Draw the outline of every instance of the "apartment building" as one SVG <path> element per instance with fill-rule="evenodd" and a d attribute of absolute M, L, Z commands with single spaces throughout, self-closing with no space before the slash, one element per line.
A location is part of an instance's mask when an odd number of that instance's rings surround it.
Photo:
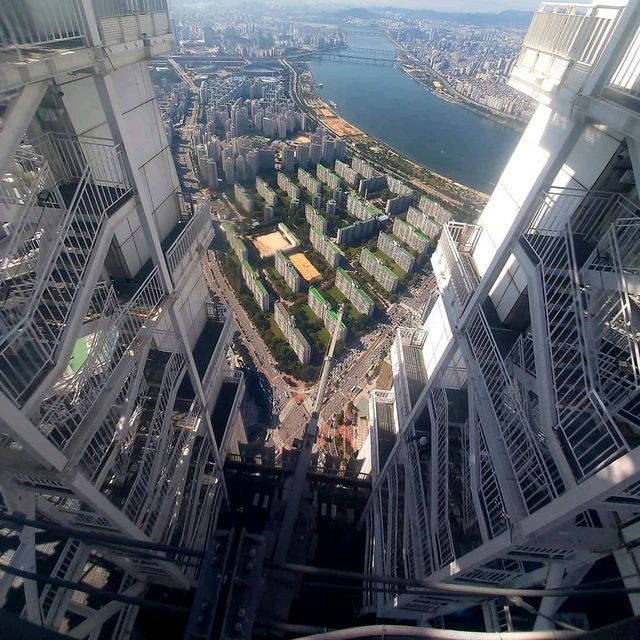
<path fill-rule="evenodd" d="M 363 247 L 360 254 L 360 264 L 364 270 L 368 273 L 386 290 L 394 293 L 397 288 L 399 280 L 398 276 L 381 261 L 381 260 L 365 247 Z"/>
<path fill-rule="evenodd" d="M 281 251 L 277 251 L 275 255 L 275 267 L 278 272 L 283 278 L 293 293 L 297 293 L 301 290 L 302 280 L 300 275 L 290 260 Z"/>
<path fill-rule="evenodd" d="M 320 182 L 304 169 L 300 168 L 298 170 L 298 180 L 301 185 L 308 191 L 313 195 L 321 193 L 322 188 Z"/>
<path fill-rule="evenodd" d="M 430 242 L 429 238 L 419 230 L 400 218 L 395 218 L 394 221 L 392 230 L 394 235 L 416 252 L 420 254 L 424 254 L 429 246 Z"/>
<path fill-rule="evenodd" d="M 359 176 L 357 171 L 352 168 L 347 164 L 339 160 L 336 160 L 334 169 L 336 174 L 343 179 L 350 185 L 356 187 L 358 184 Z"/>
<path fill-rule="evenodd" d="M 339 266 L 343 254 L 339 248 L 325 236 L 312 226 L 310 227 L 309 238 L 312 245 L 321 256 L 334 268 Z"/>
<path fill-rule="evenodd" d="M 349 300 L 357 311 L 371 317 L 375 308 L 375 304 L 373 300 L 369 295 L 355 280 L 348 272 L 339 267 L 336 272 L 336 277 L 335 282 L 336 286 Z"/>
<path fill-rule="evenodd" d="M 244 282 L 253 295 L 260 309 L 264 312 L 268 311 L 270 308 L 270 296 L 262 281 L 257 274 L 254 268 L 250 265 L 248 261 L 244 260 L 241 264 L 241 269 Z"/>
<path fill-rule="evenodd" d="M 333 335 L 338 318 L 337 313 L 333 310 L 331 305 L 315 287 L 310 287 L 308 294 L 308 304 L 311 309 L 323 322 L 330 335 Z M 338 337 L 339 341 L 344 341 L 347 333 L 347 326 L 341 321 Z"/>
<path fill-rule="evenodd" d="M 410 251 L 405 248 L 393 237 L 381 231 L 378 236 L 377 246 L 384 254 L 397 264 L 401 269 L 407 273 L 411 272 L 415 264 L 415 257 Z"/>
<path fill-rule="evenodd" d="M 359 220 L 352 224 L 342 227 L 337 230 L 337 243 L 341 246 L 346 246 L 356 244 L 375 235 L 379 225 L 377 218 L 372 217 L 365 220 Z"/>
<path fill-rule="evenodd" d="M 256 188 L 257 192 L 265 201 L 267 205 L 273 207 L 277 204 L 278 198 L 276 193 L 268 184 L 265 180 L 260 177 L 256 177 Z"/>
<path fill-rule="evenodd" d="M 334 173 L 329 169 L 322 164 L 318 164 L 316 171 L 317 178 L 328 186 L 332 189 L 336 189 L 340 187 L 341 181 L 340 177 Z"/>
<path fill-rule="evenodd" d="M 321 234 L 326 235 L 328 231 L 328 222 L 314 207 L 309 204 L 305 204 L 305 219 L 311 226 L 316 228 Z"/>
<path fill-rule="evenodd" d="M 278 172 L 277 177 L 277 183 L 278 187 L 284 191 L 292 200 L 300 200 L 300 189 L 286 174 L 282 172 Z"/>
<path fill-rule="evenodd" d="M 301 363 L 306 365 L 310 362 L 311 352 L 311 346 L 302 333 L 296 326 L 295 318 L 289 314 L 286 307 L 282 301 L 279 300 L 274 303 L 274 318 L 277 325 Z"/>

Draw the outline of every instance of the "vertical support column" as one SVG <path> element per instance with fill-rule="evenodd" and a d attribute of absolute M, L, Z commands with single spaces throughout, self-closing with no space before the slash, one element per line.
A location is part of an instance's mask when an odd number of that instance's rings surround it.
<path fill-rule="evenodd" d="M 88 47 L 96 47 L 101 45 L 102 43 L 96 16 L 93 5 L 93 0 L 79 0 L 79 4 L 85 28 L 85 35 Z"/>
<path fill-rule="evenodd" d="M 152 215 L 154 210 L 139 171 L 131 162 L 132 139 L 127 134 L 115 86 L 111 75 L 96 75 L 96 83 L 113 137 L 120 144 L 140 202 L 139 219 L 149 248 L 153 263 L 156 267 L 164 287 L 174 303 L 177 296 L 161 245 L 159 234 Z M 190 347 L 186 329 L 173 303 L 167 312 L 181 343 L 187 362 L 187 368 L 196 396 L 202 407 L 204 423 L 209 436 L 224 500 L 228 504 L 228 493 L 224 476 L 222 472 L 223 464 L 215 437 L 208 409 L 206 398 Z"/>

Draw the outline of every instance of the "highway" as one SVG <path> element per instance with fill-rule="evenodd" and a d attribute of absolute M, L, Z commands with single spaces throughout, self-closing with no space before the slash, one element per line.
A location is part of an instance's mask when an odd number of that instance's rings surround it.
<path fill-rule="evenodd" d="M 191 91 L 197 95 L 199 95 L 199 87 L 195 83 L 191 77 L 173 57 L 168 57 L 168 62 L 175 71 L 182 81 L 188 86 Z"/>
<path fill-rule="evenodd" d="M 365 379 L 370 370 L 376 366 L 379 362 L 387 356 L 396 329 L 407 320 L 408 312 L 396 305 L 397 311 L 388 324 L 383 325 L 380 336 L 363 349 L 359 356 L 354 357 L 350 350 L 339 364 L 333 369 L 328 390 L 326 395 L 329 399 L 325 404 L 321 412 L 324 420 L 328 421 L 343 408 L 344 404 L 352 398 L 351 389 L 355 386 L 365 387 Z"/>
<path fill-rule="evenodd" d="M 233 312 L 239 329 L 246 345 L 259 369 L 264 373 L 272 387 L 274 395 L 274 409 L 280 409 L 291 396 L 289 385 L 284 380 L 281 373 L 276 369 L 273 359 L 266 345 L 250 320 L 246 312 L 235 296 L 233 291 L 222 271 L 213 251 L 208 251 L 208 279 L 212 289 L 216 291 Z"/>

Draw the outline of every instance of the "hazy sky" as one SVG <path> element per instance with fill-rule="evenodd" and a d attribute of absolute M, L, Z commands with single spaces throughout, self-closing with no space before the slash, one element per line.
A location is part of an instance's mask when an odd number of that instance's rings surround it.
<path fill-rule="evenodd" d="M 431 9 L 441 11 L 464 11 L 496 13 L 505 10 L 535 10 L 539 5 L 541 0 L 356 0 L 352 2 L 344 2 L 344 6 L 394 6 L 415 9 Z"/>

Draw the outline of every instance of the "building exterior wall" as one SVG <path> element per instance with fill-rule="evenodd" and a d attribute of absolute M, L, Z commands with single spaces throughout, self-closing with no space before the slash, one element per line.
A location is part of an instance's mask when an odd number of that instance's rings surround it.
<path fill-rule="evenodd" d="M 349 300 L 358 311 L 370 317 L 375 309 L 375 304 L 370 296 L 355 281 L 352 276 L 343 269 L 339 268 L 336 272 L 336 278 L 335 280 L 336 286 Z"/>
<path fill-rule="evenodd" d="M 393 234 L 405 243 L 415 251 L 421 254 L 425 253 L 426 250 L 429 245 L 429 238 L 410 224 L 399 218 L 395 218 L 393 226 Z"/>
<path fill-rule="evenodd" d="M 270 188 L 266 181 L 259 177 L 256 177 L 256 189 L 259 195 L 266 201 L 267 205 L 275 206 L 278 200 L 277 194 Z"/>
<path fill-rule="evenodd" d="M 311 356 L 311 346 L 300 331 L 295 324 L 295 319 L 289 315 L 285 306 L 281 301 L 277 301 L 274 305 L 274 318 L 276 323 L 283 333 L 297 357 L 302 364 L 308 364 Z"/>
<path fill-rule="evenodd" d="M 353 224 L 338 229 L 337 234 L 337 243 L 342 246 L 346 245 L 355 244 L 362 240 L 373 236 L 378 228 L 378 222 L 376 218 L 372 217 L 365 220 L 360 220 Z"/>
<path fill-rule="evenodd" d="M 379 233 L 377 245 L 382 252 L 399 265 L 401 269 L 408 273 L 412 271 L 415 264 L 415 257 L 398 242 L 393 238 L 382 231 Z"/>
<path fill-rule="evenodd" d="M 408 573 L 420 579 L 477 585 L 571 587 L 580 582 L 595 558 L 610 554 L 622 576 L 635 561 L 633 552 L 621 551 L 616 540 L 638 538 L 627 523 L 629 500 L 634 500 L 640 478 L 640 448 L 624 436 L 624 429 L 639 419 L 619 413 L 628 401 L 611 390 L 632 389 L 639 366 L 628 341 L 619 342 L 613 328 L 625 288 L 620 278 L 640 246 L 638 193 L 621 178 L 632 168 L 638 171 L 638 93 L 623 71 L 637 67 L 638 4 L 621 7 L 581 6 L 543 5 L 535 15 L 509 82 L 540 102 L 476 224 L 452 222 L 446 211 L 425 197 L 407 216 L 407 222 L 432 236 L 426 224 L 443 226 L 432 260 L 438 298 L 429 300 L 423 326 L 398 330 L 391 355 L 399 438 L 384 468 L 376 465 L 375 444 L 371 438 L 372 470 L 378 486 L 365 519 L 377 553 L 368 566 L 392 575 L 394 570 L 383 561 L 391 553 L 402 553 Z M 413 620 L 433 618 L 478 604 L 455 596 L 371 595 L 377 615 Z M 395 501 L 379 502 L 400 473 L 405 479 L 405 508 L 400 512 Z M 549 629 L 560 602 L 542 599 L 534 629 Z M 484 602 L 487 631 L 499 631 L 500 604 Z M 569 46 L 561 45 L 554 28 L 560 14 L 563 26 L 574 35 Z M 611 371 L 605 362 L 612 348 L 628 365 Z M 380 535 L 383 521 L 399 523 L 389 538 Z M 452 491 L 456 493 L 456 509 L 450 508 Z M 584 112 L 574 110 L 578 96 Z M 594 39 L 579 39 L 587 30 Z M 585 523 L 586 513 L 599 515 Z M 635 612 L 640 604 L 630 599 Z"/>
<path fill-rule="evenodd" d="M 311 243 L 318 252 L 331 266 L 335 268 L 340 264 L 342 253 L 339 248 L 326 237 L 319 232 L 313 225 L 310 229 L 309 236 Z"/>
<path fill-rule="evenodd" d="M 302 186 L 306 189 L 312 194 L 321 193 L 321 183 L 309 173 L 300 167 L 298 170 L 298 180 Z"/>
<path fill-rule="evenodd" d="M 363 269 L 369 273 L 384 289 L 390 292 L 394 292 L 397 288 L 399 279 L 396 275 L 373 254 L 363 246 L 360 256 L 360 263 Z"/>
<path fill-rule="evenodd" d="M 275 266 L 277 271 L 283 278 L 293 293 L 298 293 L 301 289 L 302 280 L 300 275 L 291 262 L 280 250 L 275 255 Z"/>
<path fill-rule="evenodd" d="M 305 204 L 305 219 L 311 226 L 316 228 L 321 234 L 326 235 L 328 230 L 328 223 L 326 219 L 313 207 L 309 204 Z"/>

